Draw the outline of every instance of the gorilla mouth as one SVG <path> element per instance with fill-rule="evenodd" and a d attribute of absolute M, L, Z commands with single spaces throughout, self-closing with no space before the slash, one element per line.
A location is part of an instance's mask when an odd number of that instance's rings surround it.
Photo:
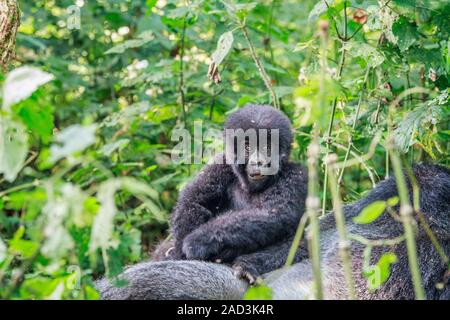
<path fill-rule="evenodd" d="M 250 180 L 255 181 L 259 181 L 264 179 L 266 177 L 260 173 L 249 173 L 248 176 Z"/>

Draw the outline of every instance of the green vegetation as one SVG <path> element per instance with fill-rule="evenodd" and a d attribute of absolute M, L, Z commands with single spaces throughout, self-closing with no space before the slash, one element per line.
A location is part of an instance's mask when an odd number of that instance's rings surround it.
<path fill-rule="evenodd" d="M 98 299 L 92 280 L 104 274 L 112 278 L 127 265 L 146 259 L 158 241 L 167 236 L 168 218 L 180 189 L 203 165 L 181 165 L 171 162 L 171 151 L 178 142 L 170 139 L 175 128 L 193 129 L 194 121 L 202 120 L 204 129 L 220 129 L 228 113 L 247 103 L 269 103 L 282 109 L 292 120 L 295 132 L 293 158 L 311 167 L 310 175 L 316 176 L 309 187 L 308 217 L 312 224 L 312 240 L 318 238 L 317 216 L 335 207 L 338 220 L 342 203 L 358 199 L 378 181 L 389 175 L 400 175 L 399 166 L 422 161 L 450 164 L 450 114 L 449 95 L 450 67 L 450 2 L 435 0 L 286 0 L 243 1 L 165 0 L 59 0 L 17 1 L 21 12 L 20 27 L 15 0 L 0 0 L 0 85 L 0 258 L 0 299 Z M 417 297 L 421 298 L 420 275 L 415 272 L 414 259 L 415 244 L 410 214 L 413 206 L 403 192 L 396 198 L 372 204 L 356 218 L 358 223 L 371 223 L 386 209 L 400 203 L 404 214 L 405 235 L 398 239 L 386 239 L 387 244 L 406 240 Z M 382 255 L 378 265 L 383 283 L 388 278 L 390 265 L 396 261 L 395 253 Z M 319 262 L 313 256 L 317 296 L 321 297 Z M 251 290 L 246 296 L 267 298 L 271 293 L 263 287 Z M 370 284 L 371 265 L 366 267 L 369 284 L 375 289 L 381 284 Z M 341 240 L 346 241 L 345 225 L 339 227 Z M 367 243 L 368 258 L 372 246 L 385 243 Z M 342 247 L 342 258 L 348 260 L 348 252 Z M 318 250 L 317 243 L 312 241 L 312 253 Z"/>

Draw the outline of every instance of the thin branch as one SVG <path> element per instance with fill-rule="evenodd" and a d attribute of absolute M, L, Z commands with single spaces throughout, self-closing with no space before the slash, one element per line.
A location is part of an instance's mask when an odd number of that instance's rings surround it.
<path fill-rule="evenodd" d="M 336 79 L 339 80 L 341 77 L 343 69 L 345 64 L 346 54 L 346 47 L 345 47 L 347 31 L 347 11 L 346 9 L 347 1 L 344 1 L 344 7 L 345 23 L 346 23 L 344 28 L 345 32 L 345 37 L 343 40 L 341 57 L 340 62 L 338 67 L 338 71 Z M 337 97 L 333 100 L 331 114 L 328 127 L 326 138 L 326 156 L 329 154 L 331 142 L 331 137 L 334 120 L 337 103 Z M 326 215 L 325 214 L 327 195 L 327 190 L 328 170 L 328 166 L 329 165 L 325 164 L 325 169 L 323 190 L 322 211 L 322 215 Z"/>
<path fill-rule="evenodd" d="M 305 228 L 308 221 L 309 215 L 305 214 L 301 218 L 294 237 L 293 242 L 289 251 L 289 252 L 285 265 L 285 267 L 292 265 L 296 253 L 299 247 L 301 239 L 302 239 Z"/>
<path fill-rule="evenodd" d="M 355 287 L 352 274 L 351 255 L 350 256 L 351 244 L 347 236 L 347 231 L 345 225 L 345 220 L 343 210 L 342 200 L 339 191 L 339 186 L 336 179 L 334 166 L 337 160 L 337 155 L 333 154 L 326 159 L 326 161 L 330 167 L 328 172 L 329 178 L 329 186 L 332 193 L 334 214 L 339 238 L 339 253 L 341 257 L 344 274 L 347 285 L 349 299 L 353 300 L 356 298 Z"/>
<path fill-rule="evenodd" d="M 356 123 L 357 123 L 364 94 L 366 88 L 370 67 L 368 66 L 366 70 L 363 82 L 363 86 L 360 92 L 356 112 L 354 116 L 351 131 L 349 134 L 348 142 L 348 146 L 345 154 L 344 161 L 344 165 L 339 175 L 338 182 L 339 186 L 341 183 L 343 178 L 343 174 L 346 166 L 345 166 L 349 156 L 351 148 L 352 148 L 353 144 L 353 135 L 356 127 Z"/>
<path fill-rule="evenodd" d="M 271 96 L 272 102 L 277 109 L 279 109 L 280 108 L 277 96 L 272 86 L 270 78 L 265 70 L 265 69 L 257 55 L 253 44 L 249 36 L 247 27 L 243 23 L 241 26 L 242 31 L 247 43 L 251 53 L 253 59 L 263 81 Z"/>
<path fill-rule="evenodd" d="M 185 37 L 187 25 L 187 13 L 184 18 L 182 33 L 180 41 L 180 62 L 179 83 L 179 90 L 181 101 L 183 119 L 185 127 L 187 127 L 187 118 L 186 105 L 184 89 L 184 65 L 185 43 Z"/>

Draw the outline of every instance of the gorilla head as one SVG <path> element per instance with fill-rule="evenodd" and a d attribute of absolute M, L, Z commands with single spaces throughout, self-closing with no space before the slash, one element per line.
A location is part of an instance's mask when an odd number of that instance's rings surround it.
<path fill-rule="evenodd" d="M 226 158 L 227 164 L 232 165 L 234 171 L 243 186 L 250 191 L 258 191 L 265 188 L 274 181 L 279 172 L 282 172 L 282 167 L 288 160 L 291 148 L 292 139 L 291 126 L 289 119 L 281 112 L 268 105 L 257 105 L 249 104 L 231 114 L 227 120 L 224 127 L 225 132 Z"/>

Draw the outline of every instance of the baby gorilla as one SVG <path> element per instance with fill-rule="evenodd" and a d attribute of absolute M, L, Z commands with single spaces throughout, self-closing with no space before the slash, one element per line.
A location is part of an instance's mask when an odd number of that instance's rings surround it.
<path fill-rule="evenodd" d="M 155 251 L 154 260 L 198 260 L 231 263 L 238 274 L 253 283 L 254 278 L 249 270 L 253 267 L 246 264 L 245 268 L 241 267 L 236 259 L 242 255 L 255 252 L 292 237 L 304 211 L 306 194 L 307 179 L 306 170 L 301 166 L 289 161 L 292 140 L 291 127 L 289 120 L 283 113 L 267 105 L 248 105 L 231 114 L 225 124 L 224 129 L 226 152 L 215 159 L 215 163 L 205 167 L 192 182 L 183 189 L 172 215 L 171 226 L 174 239 L 171 243 L 164 243 Z"/>

